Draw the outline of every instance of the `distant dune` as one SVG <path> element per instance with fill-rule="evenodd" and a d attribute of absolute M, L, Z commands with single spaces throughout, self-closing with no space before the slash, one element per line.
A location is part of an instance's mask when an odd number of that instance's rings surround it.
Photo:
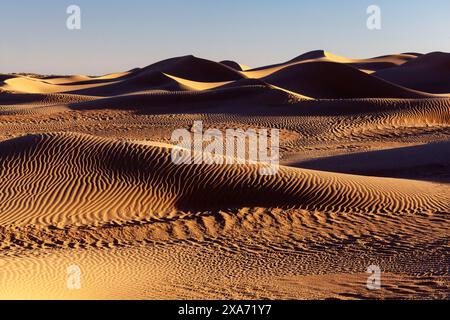
<path fill-rule="evenodd" d="M 381 70 L 376 72 L 374 75 L 378 77 L 405 87 L 426 92 L 438 94 L 446 94 L 450 92 L 450 78 L 449 74 L 450 66 L 450 54 L 439 52 L 433 52 L 409 61 L 401 66 Z"/>
<path fill-rule="evenodd" d="M 399 177 L 403 176 L 410 177 L 414 175 L 417 178 L 427 179 L 427 175 L 435 176 L 437 172 L 442 172 L 444 175 L 442 179 L 448 180 L 447 174 L 450 168 L 450 142 L 446 141 L 445 142 L 433 143 L 408 147 L 394 148 L 383 150 L 372 151 L 335 156 L 307 161 L 294 164 L 293 162 L 289 165 L 294 165 L 299 167 L 312 169 L 317 168 L 328 171 L 345 173 L 370 175 L 377 176 L 395 176 Z"/>
<path fill-rule="evenodd" d="M 267 76 L 261 79 L 267 82 L 310 97 L 319 98 L 374 98 L 378 97 L 391 98 L 415 98 L 426 97 L 427 95 L 420 92 L 415 92 L 378 79 L 347 65 L 333 62 L 311 62 L 293 65 L 286 67 Z"/>
<path fill-rule="evenodd" d="M 316 98 L 351 98 L 360 97 L 409 98 L 432 97 L 432 93 L 447 93 L 445 89 L 446 79 L 441 76 L 446 57 L 444 53 L 434 53 L 417 57 L 411 54 L 394 55 L 362 60 L 350 59 L 336 56 L 324 51 L 318 50 L 301 55 L 285 63 L 248 70 L 237 63 L 232 61 L 214 62 L 192 56 L 186 56 L 169 59 L 141 68 L 137 68 L 130 71 L 98 77 L 77 76 L 32 78 L 25 76 L 3 75 L 0 79 L 3 83 L 2 89 L 7 91 L 29 93 L 72 93 L 81 95 L 110 96 L 150 90 L 178 91 L 189 90 L 207 90 L 222 84 L 249 78 L 256 78 L 281 88 Z M 433 84 L 433 88 L 422 86 L 411 81 L 420 81 Z M 432 78 L 416 77 L 418 72 L 425 73 Z M 390 81 L 385 82 L 378 78 Z M 373 76 L 367 74 L 374 72 Z"/>

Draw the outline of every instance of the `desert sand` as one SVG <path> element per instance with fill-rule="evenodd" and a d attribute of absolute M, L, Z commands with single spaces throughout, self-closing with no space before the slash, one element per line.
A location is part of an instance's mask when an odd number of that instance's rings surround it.
<path fill-rule="evenodd" d="M 191 56 L 175 57 L 140 68 L 97 77 L 81 75 L 61 76 L 0 74 L 0 299 L 388 299 L 449 298 L 450 170 L 450 54 L 437 52 L 427 54 L 407 53 L 364 59 L 349 59 L 320 50 L 309 52 L 283 63 L 255 68 L 229 60 L 216 62 Z M 280 129 L 280 168 L 276 175 L 259 175 L 260 163 L 232 164 L 173 164 L 171 134 L 176 129 L 189 129 L 200 119 L 205 129 L 250 128 Z M 369 290 L 366 286 L 369 265 L 378 265 L 382 272 L 380 290 Z M 81 288 L 74 290 L 67 287 L 67 267 L 74 265 L 81 269 Z"/>

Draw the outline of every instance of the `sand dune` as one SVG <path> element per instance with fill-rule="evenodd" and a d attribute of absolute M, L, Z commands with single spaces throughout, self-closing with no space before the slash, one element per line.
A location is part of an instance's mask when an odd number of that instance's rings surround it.
<path fill-rule="evenodd" d="M 356 60 L 339 57 L 323 51 L 315 51 L 300 56 L 286 63 L 257 69 L 244 71 L 237 64 L 226 65 L 232 62 L 219 63 L 190 56 L 174 58 L 159 62 L 140 69 L 98 77 L 75 76 L 71 77 L 33 78 L 22 76 L 4 76 L 2 90 L 26 93 L 67 93 L 92 96 L 113 96 L 142 91 L 155 90 L 173 91 L 202 90 L 212 89 L 236 81 L 241 81 L 247 77 L 260 79 L 271 85 L 300 94 L 306 97 L 323 98 L 351 98 L 364 97 L 405 98 L 431 97 L 433 95 L 404 88 L 378 79 L 367 74 L 368 69 L 374 69 L 373 64 L 388 63 L 395 65 L 399 65 L 416 56 L 408 55 L 387 56 L 365 60 Z M 347 83 L 358 83 L 358 87 L 354 88 Z M 410 64 L 415 60 L 411 60 L 404 68 Z M 419 59 L 426 59 L 425 55 Z M 389 67 L 386 72 L 393 69 Z M 356 68 L 363 70 L 359 72 Z M 382 77 L 378 72 L 377 76 Z"/>
<path fill-rule="evenodd" d="M 103 83 L 102 85 L 79 90 L 71 90 L 71 93 L 81 95 L 108 96 L 113 96 L 131 93 L 138 91 L 153 90 L 180 91 L 189 90 L 189 88 L 163 73 L 155 71 L 155 72 L 138 73 L 125 78 L 124 80 Z"/>
<path fill-rule="evenodd" d="M 170 161 L 170 149 L 113 141 L 89 136 L 70 134 L 49 134 L 28 136 L 0 143 L 0 157 L 2 165 L 2 216 L 0 221 L 1 225 L 52 224 L 91 224 L 138 219 L 167 218 L 163 212 L 219 209 L 254 206 L 265 207 L 282 207 L 293 206 L 306 209 L 317 210 L 392 212 L 396 214 L 416 212 L 430 212 L 448 210 L 449 199 L 444 194 L 433 194 L 426 183 L 387 179 L 350 176 L 281 167 L 280 173 L 274 176 L 258 176 L 258 165 L 187 165 L 177 166 Z"/>
<path fill-rule="evenodd" d="M 314 169 L 318 168 L 325 171 L 378 176 L 395 176 L 399 177 L 403 176 L 408 177 L 414 176 L 417 178 L 427 179 L 427 175 L 431 175 L 434 179 L 447 181 L 448 177 L 447 174 L 450 168 L 450 141 L 441 142 L 407 147 L 396 148 L 335 156 L 323 158 L 297 163 L 290 162 L 289 165 L 304 168 Z M 440 172 L 443 176 L 438 176 Z"/>
<path fill-rule="evenodd" d="M 77 83 L 92 80 L 92 77 L 81 75 L 76 75 L 72 76 L 50 76 L 41 78 L 45 83 L 58 85 L 69 84 Z"/>
<path fill-rule="evenodd" d="M 155 71 L 163 72 L 178 77 L 194 81 L 213 82 L 236 80 L 243 78 L 243 75 L 236 70 L 226 65 L 208 60 L 195 57 L 191 55 L 190 56 L 186 56 L 169 59 L 150 65 L 134 72 L 140 74 Z"/>
<path fill-rule="evenodd" d="M 232 68 L 239 71 L 245 71 L 251 69 L 250 67 L 242 64 L 237 63 L 236 61 L 228 60 L 223 60 L 225 61 L 221 61 L 220 63 Z"/>
<path fill-rule="evenodd" d="M 435 93 L 450 93 L 450 80 L 449 76 L 450 64 L 450 53 L 434 52 L 419 57 L 408 62 L 400 66 L 381 70 L 373 74 L 378 77 L 405 87 L 426 92 Z"/>
<path fill-rule="evenodd" d="M 176 109 L 179 113 L 204 112 L 217 112 L 220 110 L 239 110 L 244 102 L 250 105 L 281 105 L 286 104 L 292 101 L 307 99 L 306 97 L 278 88 L 267 85 L 255 86 L 242 86 L 218 88 L 213 90 L 197 91 L 178 91 L 172 92 L 155 90 L 94 100 L 78 102 L 69 104 L 69 107 L 74 110 L 134 110 L 140 113 L 149 114 L 169 113 Z M 231 105 L 229 104 L 235 99 L 236 95 L 243 95 L 242 99 Z M 173 110 L 167 108 L 168 104 Z"/>
<path fill-rule="evenodd" d="M 77 103 L 95 100 L 97 98 L 90 96 L 86 96 L 66 94 L 56 94 L 52 93 L 48 94 L 33 94 L 17 93 L 5 92 L 1 94 L 0 105 L 0 115 L 36 114 L 37 113 L 47 115 L 54 113 L 57 113 L 70 110 L 69 104 Z"/>
<path fill-rule="evenodd" d="M 310 62 L 298 64 L 284 68 L 262 79 L 267 82 L 310 97 L 319 98 L 373 98 L 377 97 L 394 98 L 413 98 L 426 97 L 426 93 L 416 92 L 385 82 L 346 65 L 332 62 Z"/>
<path fill-rule="evenodd" d="M 379 70 L 404 64 L 408 61 L 417 58 L 418 54 L 409 53 L 389 55 L 366 59 L 353 59 L 340 56 L 331 53 L 323 50 L 315 50 L 300 55 L 286 62 L 282 63 L 245 70 L 244 74 L 250 77 L 254 77 L 259 78 L 267 76 L 286 67 L 302 63 L 315 62 L 333 62 L 347 65 L 358 69 L 366 73 L 372 73 Z"/>
<path fill-rule="evenodd" d="M 447 299 L 450 280 L 448 245 L 450 201 L 449 175 L 450 107 L 447 73 L 447 53 L 400 53 L 365 59 L 347 58 L 321 50 L 304 53 L 288 61 L 252 69 L 235 61 L 216 62 L 192 56 L 173 57 L 144 67 L 100 76 L 70 75 L 0 74 L 0 267 L 0 298 L 34 298 L 219 299 L 272 299 L 337 298 L 341 299 L 432 298 Z M 276 175 L 259 175 L 264 163 L 175 165 L 171 160 L 173 130 L 185 129 L 192 133 L 194 121 L 202 121 L 203 129 L 279 129 L 281 165 Z M 382 269 L 382 289 L 374 291 L 366 289 L 367 267 L 374 264 Z M 82 289 L 66 289 L 67 266 L 75 264 L 82 269 Z"/>
<path fill-rule="evenodd" d="M 148 90 L 163 90 L 176 91 L 192 89 L 196 90 L 212 88 L 223 84 L 227 82 L 244 78 L 244 76 L 236 70 L 226 65 L 190 56 L 165 60 L 141 69 L 136 69 L 130 72 L 113 74 L 94 78 L 78 76 L 70 77 L 55 77 L 50 79 L 42 78 L 33 78 L 22 76 L 15 77 L 4 76 L 2 88 L 6 90 L 27 93 L 57 93 L 68 92 L 81 95 L 107 96 L 124 94 L 132 92 Z"/>
<path fill-rule="evenodd" d="M 353 66 L 360 66 L 357 68 L 366 68 L 370 65 L 379 69 L 385 68 L 386 66 L 401 65 L 408 61 L 417 57 L 417 54 L 400 54 L 388 55 L 366 59 L 353 59 L 336 55 L 332 53 L 322 50 L 317 50 L 315 51 L 307 52 L 289 61 L 290 62 L 296 62 L 308 60 L 322 60 L 339 63 L 349 64 Z"/>
<path fill-rule="evenodd" d="M 68 86 L 63 84 L 56 84 L 48 83 L 42 79 L 31 78 L 22 76 L 6 79 L 4 82 L 3 88 L 10 91 L 25 93 L 60 93 L 84 89 L 89 88 L 96 86 L 103 85 L 101 84 L 96 84 L 72 85 Z"/>

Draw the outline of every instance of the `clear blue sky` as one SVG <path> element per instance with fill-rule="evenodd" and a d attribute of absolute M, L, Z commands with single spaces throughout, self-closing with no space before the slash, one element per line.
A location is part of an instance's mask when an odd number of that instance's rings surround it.
<path fill-rule="evenodd" d="M 450 51 L 450 0 L 230 0 L 69 0 L 2 0 L 0 4 L 0 72 L 28 72 L 66 74 L 100 74 L 144 66 L 165 58 L 189 54 L 214 60 L 232 59 L 244 64 L 255 66 L 284 61 L 310 50 L 324 49 L 333 53 L 356 58 L 411 51 L 419 52 Z M 366 28 L 366 7 L 376 3 L 382 10 L 382 30 L 372 32 Z M 71 4 L 80 5 L 82 12 L 82 28 L 79 32 L 66 29 L 66 8 Z"/>

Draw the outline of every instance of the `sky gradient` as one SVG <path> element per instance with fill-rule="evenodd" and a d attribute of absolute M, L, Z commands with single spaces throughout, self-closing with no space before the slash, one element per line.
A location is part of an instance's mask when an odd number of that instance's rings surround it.
<path fill-rule="evenodd" d="M 2 0 L 0 8 L 0 73 L 17 72 L 32 72 L 46 74 L 86 74 L 95 75 L 141 67 L 166 58 L 190 54 L 217 61 L 229 59 L 254 67 L 288 60 L 304 52 L 321 49 L 340 55 L 357 58 L 404 52 L 450 51 L 450 1 L 446 0 L 367 0 L 313 0 L 309 1 L 297 0 L 134 0 L 120 1 L 92 0 Z M 82 30 L 73 31 L 66 29 L 66 8 L 72 4 L 80 5 L 82 12 Z M 371 3 L 381 7 L 382 30 L 369 31 L 366 26 L 366 9 Z"/>

